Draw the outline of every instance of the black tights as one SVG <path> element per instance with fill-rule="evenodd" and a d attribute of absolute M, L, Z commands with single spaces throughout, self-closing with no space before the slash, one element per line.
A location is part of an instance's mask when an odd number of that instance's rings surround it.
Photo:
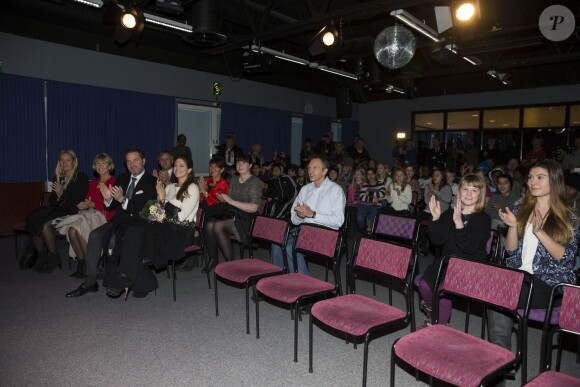
<path fill-rule="evenodd" d="M 37 252 L 42 252 L 47 248 L 49 253 L 56 253 L 56 242 L 55 233 L 50 220 L 44 224 L 44 225 L 40 236 L 33 236 L 32 239 L 33 244 Z"/>
<path fill-rule="evenodd" d="M 205 222 L 205 229 L 204 233 L 205 241 L 205 247 L 211 263 L 212 262 L 218 263 L 218 246 L 222 253 L 226 262 L 233 258 L 233 249 L 231 241 L 229 237 L 233 232 L 231 219 L 222 220 L 210 219 Z"/>

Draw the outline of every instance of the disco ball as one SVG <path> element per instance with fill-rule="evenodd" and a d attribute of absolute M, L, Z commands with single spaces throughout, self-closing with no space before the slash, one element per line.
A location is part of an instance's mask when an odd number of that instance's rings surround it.
<path fill-rule="evenodd" d="M 377 36 L 374 43 L 374 54 L 378 62 L 389 69 L 396 69 L 405 65 L 413 58 L 416 47 L 416 42 L 415 38 L 411 32 L 402 26 L 397 25 L 388 27 L 381 31 Z"/>

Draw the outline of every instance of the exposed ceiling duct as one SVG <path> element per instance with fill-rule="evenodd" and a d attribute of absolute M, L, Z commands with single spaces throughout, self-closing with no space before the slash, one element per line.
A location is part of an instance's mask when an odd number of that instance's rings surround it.
<path fill-rule="evenodd" d="M 218 2 L 213 0 L 201 0 L 193 5 L 192 14 L 192 24 L 193 30 L 191 34 L 184 37 L 185 41 L 193 45 L 205 47 L 211 47 L 220 45 L 226 42 L 228 38 L 224 33 L 218 31 Z"/>

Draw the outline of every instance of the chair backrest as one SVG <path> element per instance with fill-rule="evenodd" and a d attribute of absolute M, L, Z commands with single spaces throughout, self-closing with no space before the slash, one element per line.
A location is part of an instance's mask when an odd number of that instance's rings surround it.
<path fill-rule="evenodd" d="M 489 258 L 492 251 L 492 244 L 495 234 L 495 230 L 490 230 L 490 233 L 489 238 L 486 243 L 486 251 L 488 258 Z"/>
<path fill-rule="evenodd" d="M 262 199 L 259 206 L 258 211 L 259 214 L 262 215 L 266 215 L 266 211 L 268 206 L 268 200 L 266 199 Z"/>
<path fill-rule="evenodd" d="M 204 223 L 205 212 L 203 208 L 199 207 L 198 208 L 196 215 L 196 218 L 195 227 L 200 230 L 203 229 Z"/>
<path fill-rule="evenodd" d="M 283 247 L 286 243 L 289 227 L 288 221 L 280 219 L 257 215 L 254 220 L 251 232 L 251 236 L 253 239 L 258 238 L 275 244 Z"/>
<path fill-rule="evenodd" d="M 51 193 L 52 192 L 43 192 L 41 195 L 40 206 L 43 207 L 48 207 L 49 205 L 49 201 Z"/>
<path fill-rule="evenodd" d="M 355 250 L 355 254 L 352 267 L 353 269 L 362 268 L 371 270 L 392 276 L 403 280 L 407 278 L 409 270 L 413 270 L 414 263 L 410 265 L 415 256 L 411 247 L 395 244 L 391 242 L 363 237 L 359 241 Z"/>
<path fill-rule="evenodd" d="M 560 307 L 560 312 L 559 327 L 566 330 L 580 335 L 580 286 L 576 286 L 568 284 L 561 284 L 557 286 L 563 289 L 562 303 Z"/>
<path fill-rule="evenodd" d="M 449 292 L 469 299 L 476 300 L 514 312 L 517 316 L 517 308 L 521 292 L 524 291 L 524 281 L 530 282 L 527 292 L 531 292 L 531 282 L 530 275 L 525 272 L 495 265 L 477 262 L 455 257 L 447 257 L 441 265 L 440 272 L 447 260 L 447 268 L 442 288 L 444 292 Z M 525 308 L 527 318 L 528 307 Z"/>
<path fill-rule="evenodd" d="M 378 213 L 375 219 L 372 232 L 374 236 L 384 239 L 391 240 L 400 241 L 407 244 L 414 244 L 416 241 L 418 236 L 419 226 L 417 219 L 413 217 L 399 216 L 394 214 L 382 213 Z"/>
<path fill-rule="evenodd" d="M 297 252 L 301 252 L 307 254 L 315 254 L 335 261 L 340 256 L 341 233 L 340 231 L 312 224 L 303 223 L 299 228 L 297 237 L 294 246 L 294 254 Z"/>

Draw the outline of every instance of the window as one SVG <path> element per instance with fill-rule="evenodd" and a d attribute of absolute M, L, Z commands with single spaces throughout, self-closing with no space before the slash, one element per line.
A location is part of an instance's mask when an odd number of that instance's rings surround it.
<path fill-rule="evenodd" d="M 520 109 L 497 109 L 495 110 L 485 110 L 483 120 L 483 129 L 511 129 L 520 127 L 519 122 Z"/>
<path fill-rule="evenodd" d="M 547 128 L 545 129 L 561 128 L 565 125 L 565 113 L 566 109 L 565 106 L 546 106 L 544 107 L 532 107 L 524 108 L 524 118 L 523 127 L 526 128 Z"/>

